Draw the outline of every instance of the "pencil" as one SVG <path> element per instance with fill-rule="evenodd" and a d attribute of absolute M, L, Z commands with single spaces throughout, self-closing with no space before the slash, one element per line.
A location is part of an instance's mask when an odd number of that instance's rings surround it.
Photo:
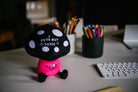
<path fill-rule="evenodd" d="M 66 34 L 69 34 L 70 24 L 67 25 Z"/>
<path fill-rule="evenodd" d="M 56 20 L 54 20 L 54 22 L 56 26 L 57 27 L 61 29 L 62 29 L 61 26 L 60 26 L 58 21 Z"/>
<path fill-rule="evenodd" d="M 76 27 L 80 20 L 78 19 L 76 19 L 72 32 L 73 35 L 74 32 Z"/>
<path fill-rule="evenodd" d="M 75 18 L 73 16 L 71 26 L 70 27 L 69 34 L 71 34 L 74 26 L 75 20 Z"/>

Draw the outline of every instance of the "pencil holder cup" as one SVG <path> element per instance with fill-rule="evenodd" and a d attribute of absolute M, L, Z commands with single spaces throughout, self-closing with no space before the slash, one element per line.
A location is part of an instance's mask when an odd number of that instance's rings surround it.
<path fill-rule="evenodd" d="M 70 42 L 70 52 L 67 54 L 71 54 L 75 53 L 76 45 L 76 34 L 75 33 L 73 34 L 69 34 L 67 35 L 68 39 Z"/>
<path fill-rule="evenodd" d="M 83 35 L 82 40 L 82 54 L 84 57 L 93 58 L 97 58 L 102 56 L 103 52 L 103 51 L 104 37 L 100 38 L 96 38 L 90 39 L 92 38 L 87 38 L 87 37 Z"/>

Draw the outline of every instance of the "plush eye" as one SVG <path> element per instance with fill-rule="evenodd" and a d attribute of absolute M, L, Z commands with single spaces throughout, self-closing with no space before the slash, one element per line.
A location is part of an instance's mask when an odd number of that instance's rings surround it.
<path fill-rule="evenodd" d="M 53 29 L 52 32 L 55 36 L 60 37 L 62 37 L 63 33 L 57 29 Z"/>
<path fill-rule="evenodd" d="M 55 65 L 57 64 L 53 64 L 53 67 L 57 66 Z"/>

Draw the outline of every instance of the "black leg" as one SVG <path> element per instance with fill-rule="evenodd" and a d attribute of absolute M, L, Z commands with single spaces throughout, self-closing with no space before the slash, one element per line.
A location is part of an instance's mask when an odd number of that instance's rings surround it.
<path fill-rule="evenodd" d="M 48 76 L 42 73 L 40 73 L 39 72 L 38 77 L 39 82 L 44 82 L 46 79 L 47 77 Z"/>
<path fill-rule="evenodd" d="M 56 74 L 59 75 L 62 79 L 66 79 L 68 76 L 68 71 L 67 70 L 63 70 L 63 72 L 60 72 Z"/>

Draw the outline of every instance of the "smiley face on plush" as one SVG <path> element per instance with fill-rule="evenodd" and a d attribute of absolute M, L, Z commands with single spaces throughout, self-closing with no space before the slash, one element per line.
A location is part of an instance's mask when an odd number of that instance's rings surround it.
<path fill-rule="evenodd" d="M 39 60 L 38 69 L 38 73 L 44 72 L 43 73 L 48 76 L 52 76 L 55 75 L 61 71 L 61 64 L 59 60 L 60 59 L 58 59 L 51 61 L 47 61 L 40 59 Z"/>
<path fill-rule="evenodd" d="M 47 76 L 50 76 L 59 75 L 62 79 L 66 79 L 68 75 L 68 71 L 67 70 L 63 70 L 63 72 L 61 72 L 61 68 L 62 66 L 60 62 L 59 57 L 61 57 L 67 54 L 70 50 L 70 44 L 68 39 L 64 33 L 58 28 L 54 26 L 47 24 L 48 25 L 44 25 L 37 28 L 32 32 L 27 40 L 25 47 L 26 52 L 32 56 L 37 57 L 39 58 L 38 69 L 38 78 L 40 82 L 46 81 L 45 80 Z"/>

